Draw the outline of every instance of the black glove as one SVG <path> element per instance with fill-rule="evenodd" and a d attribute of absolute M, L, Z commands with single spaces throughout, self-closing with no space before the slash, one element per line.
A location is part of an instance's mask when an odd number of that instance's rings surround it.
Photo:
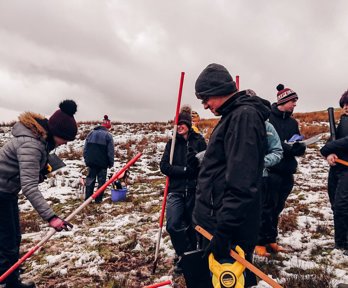
<path fill-rule="evenodd" d="M 197 157 L 196 158 L 197 150 L 196 152 L 193 148 L 189 147 L 188 150 L 188 152 L 186 156 L 187 160 L 187 166 L 191 167 L 192 169 L 196 169 L 199 165 L 199 161 Z"/>
<path fill-rule="evenodd" d="M 229 241 L 224 237 L 218 233 L 216 233 L 205 250 L 204 257 L 208 257 L 210 253 L 213 253 L 215 259 L 218 261 L 222 259 L 230 258 L 230 250 Z"/>
<path fill-rule="evenodd" d="M 47 176 L 43 174 L 40 173 L 39 176 L 39 183 L 40 183 L 44 182 L 47 178 Z"/>
<path fill-rule="evenodd" d="M 294 156 L 301 156 L 305 153 L 306 147 L 306 145 L 304 143 L 296 142 L 292 145 L 291 151 Z"/>
<path fill-rule="evenodd" d="M 47 175 L 52 171 L 52 167 L 48 164 L 47 163 L 43 169 L 41 169 L 39 176 L 39 183 L 45 182 L 43 181 L 47 179 L 47 176 L 45 175 Z"/>

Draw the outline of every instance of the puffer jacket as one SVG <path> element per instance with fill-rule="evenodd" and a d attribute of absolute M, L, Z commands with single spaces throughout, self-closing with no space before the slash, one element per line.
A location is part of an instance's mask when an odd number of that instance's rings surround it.
<path fill-rule="evenodd" d="M 170 178 L 168 192 L 194 192 L 196 189 L 197 175 L 187 175 L 185 168 L 187 165 L 187 155 L 189 148 L 197 152 L 205 151 L 206 147 L 206 143 L 202 135 L 193 131 L 193 128 L 189 132 L 187 140 L 179 134 L 176 135 L 176 141 L 174 150 L 173 161 L 172 165 L 170 165 L 170 153 L 172 140 L 168 141 L 161 159 L 160 166 L 161 172 Z"/>
<path fill-rule="evenodd" d="M 47 221 L 54 215 L 54 213 L 38 188 L 40 171 L 46 166 L 48 153 L 47 146 L 47 131 L 34 119 L 45 119 L 41 115 L 29 112 L 25 112 L 19 117 L 19 121 L 14 126 L 12 130 L 13 138 L 6 143 L 0 150 L 0 193 L 9 193 L 18 194 L 21 189 L 25 196 L 43 219 Z"/>
<path fill-rule="evenodd" d="M 218 110 L 222 117 L 211 135 L 199 172 L 195 206 L 193 214 L 193 221 L 207 230 L 212 234 L 219 234 L 236 244 L 256 244 L 260 217 L 261 199 L 261 189 L 260 185 L 264 163 L 265 149 L 267 147 L 266 138 L 265 120 L 269 117 L 269 110 L 260 99 L 246 95 L 242 90 L 226 101 Z"/>
<path fill-rule="evenodd" d="M 265 122 L 266 126 L 267 140 L 267 145 L 266 154 L 264 160 L 264 165 L 263 176 L 266 177 L 268 176 L 268 169 L 273 166 L 279 163 L 281 160 L 283 156 L 283 150 L 279 136 L 272 124 L 267 121 Z"/>

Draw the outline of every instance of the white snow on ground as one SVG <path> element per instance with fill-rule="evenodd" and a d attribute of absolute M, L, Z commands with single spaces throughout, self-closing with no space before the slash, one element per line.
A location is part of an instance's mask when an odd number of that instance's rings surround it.
<path fill-rule="evenodd" d="M 169 280 L 177 281 L 177 277 L 172 276 L 174 252 L 164 226 L 158 265 L 155 276 L 151 273 L 155 244 L 157 240 L 158 225 L 165 179 L 159 171 L 158 165 L 167 140 L 171 134 L 171 126 L 166 123 L 143 123 L 133 124 L 122 123 L 113 125 L 113 132 L 116 148 L 116 163 L 110 174 L 116 172 L 141 150 L 144 156 L 131 168 L 131 183 L 128 188 L 127 202 L 111 202 L 109 187 L 106 191 L 103 203 L 99 205 L 92 203 L 71 221 L 74 225 L 73 231 L 56 233 L 42 249 L 26 261 L 24 278 L 33 278 L 40 287 L 111 287 L 116 284 L 121 285 L 116 287 L 139 287 Z M 323 141 L 307 150 L 305 157 L 299 157 L 299 172 L 295 175 L 296 183 L 283 214 L 294 214 L 297 221 L 296 229 L 289 231 L 280 231 L 280 243 L 291 249 L 291 253 L 280 253 L 280 257 L 268 260 L 280 269 L 280 275 L 276 280 L 282 283 L 286 277 L 292 274 L 291 268 L 300 268 L 304 270 L 320 267 L 326 267 L 334 274 L 333 282 L 348 282 L 348 257 L 343 255 L 342 251 L 333 250 L 333 218 L 326 190 L 328 166 L 317 150 L 325 143 Z M 78 184 L 79 180 L 86 172 L 82 158 L 83 140 L 78 137 L 76 141 L 56 149 L 57 154 L 73 151 L 78 155 L 77 159 L 65 158 L 66 167 L 55 173 L 39 186 L 44 195 L 58 215 L 66 217 L 81 204 Z M 26 252 L 45 235 L 48 230 L 47 225 L 37 215 L 28 201 L 21 195 L 20 204 L 22 222 L 29 226 L 28 233 L 23 234 L 22 252 Z M 1 127 L 0 138 L 2 143 L 10 137 L 9 127 Z M 94 125 L 84 124 L 79 126 L 79 135 L 86 134 Z M 261 280 L 257 287 L 271 287 Z M 261 264 L 260 269 L 265 269 Z"/>

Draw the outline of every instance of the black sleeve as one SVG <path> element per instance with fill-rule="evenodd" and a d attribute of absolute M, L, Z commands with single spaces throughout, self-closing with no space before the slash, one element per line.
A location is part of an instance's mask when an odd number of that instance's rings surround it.
<path fill-rule="evenodd" d="M 325 157 L 333 153 L 344 152 L 348 152 L 348 136 L 346 136 L 346 137 L 326 143 L 320 150 L 320 153 Z"/>
<path fill-rule="evenodd" d="M 169 177 L 185 176 L 186 174 L 186 170 L 184 166 L 171 165 L 170 162 L 170 155 L 171 143 L 171 139 L 166 145 L 165 150 L 162 156 L 162 158 L 160 162 L 160 169 L 162 173 Z"/>

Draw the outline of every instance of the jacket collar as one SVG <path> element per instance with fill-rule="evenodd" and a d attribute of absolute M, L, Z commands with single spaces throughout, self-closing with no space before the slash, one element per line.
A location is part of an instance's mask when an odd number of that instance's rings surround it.
<path fill-rule="evenodd" d="M 284 111 L 286 112 L 284 112 L 279 110 L 277 104 L 275 103 L 273 103 L 271 109 L 273 114 L 278 117 L 281 118 L 285 119 L 291 117 L 293 113 L 291 112 Z"/>

